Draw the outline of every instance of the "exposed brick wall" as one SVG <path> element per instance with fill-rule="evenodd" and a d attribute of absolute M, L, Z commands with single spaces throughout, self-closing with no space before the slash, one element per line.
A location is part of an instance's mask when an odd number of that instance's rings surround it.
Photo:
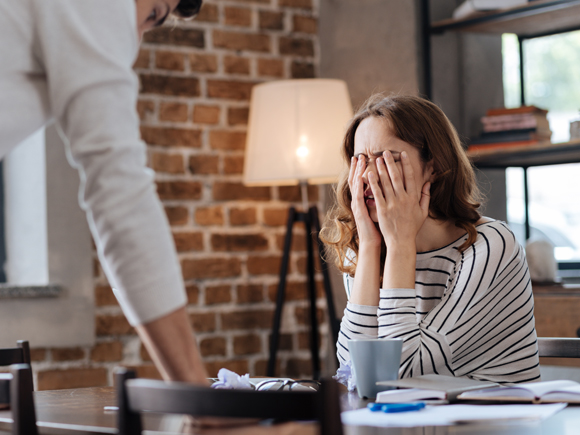
<path fill-rule="evenodd" d="M 226 367 L 241 373 L 264 376 L 268 355 L 268 346 L 288 205 L 301 201 L 299 187 L 246 187 L 241 182 L 250 93 L 253 85 L 267 80 L 316 77 L 319 60 L 317 30 L 318 0 L 205 0 L 200 15 L 193 21 L 169 24 L 146 35 L 134 68 L 142 80 L 138 110 L 142 123 L 142 136 L 148 145 L 149 164 L 157 173 L 158 192 L 165 206 L 182 266 L 189 301 L 188 310 L 210 375 L 215 376 L 219 368 Z M 141 376 L 158 376 L 145 349 L 123 316 L 97 261 L 95 265 L 96 330 L 97 344 L 91 348 L 57 349 L 33 349 L 33 355 L 38 389 L 65 388 L 112 384 L 112 368 L 120 364 L 135 367 Z M 296 377 L 311 376 L 304 267 L 306 260 L 303 226 L 296 224 L 291 258 L 279 356 L 279 374 Z M 322 354 L 326 346 L 327 325 L 321 326 Z M 319 201 L 319 188 L 310 187 L 310 200 Z M 319 318 L 325 321 L 326 311 L 319 308 Z M 320 307 L 324 306 L 320 290 Z"/>

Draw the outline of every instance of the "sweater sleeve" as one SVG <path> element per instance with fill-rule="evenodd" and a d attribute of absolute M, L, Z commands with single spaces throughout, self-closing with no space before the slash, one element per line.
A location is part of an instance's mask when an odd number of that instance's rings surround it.
<path fill-rule="evenodd" d="M 377 312 L 378 307 L 353 304 L 349 302 L 347 302 L 342 321 L 337 346 L 337 355 L 341 363 L 345 363 L 350 360 L 348 345 L 348 340 L 352 339 L 377 338 L 378 329 Z M 352 279 L 345 273 L 343 277 L 345 288 L 348 298 L 350 298 Z"/>
<path fill-rule="evenodd" d="M 186 300 L 180 267 L 164 210 L 157 196 L 153 172 L 146 168 L 146 148 L 140 138 L 136 104 L 138 93 L 138 80 L 131 68 L 138 49 L 134 0 L 31 0 L 37 34 L 35 52 L 46 73 L 49 99 L 51 110 L 66 137 L 68 160 L 78 169 L 81 180 L 79 201 L 86 214 L 102 265 L 129 322 L 133 325 L 150 322 L 186 304 Z"/>
<path fill-rule="evenodd" d="M 506 373 L 512 376 L 510 382 L 524 381 L 526 377 L 536 373 L 537 352 L 533 316 L 533 303 L 528 270 L 523 251 L 510 230 L 499 224 L 480 232 L 476 242 L 461 254 L 461 261 L 439 304 L 419 321 L 416 312 L 416 289 L 381 289 L 378 321 L 380 338 L 404 338 L 400 377 L 407 377 L 430 373 L 502 380 L 502 366 L 518 366 L 522 379 L 516 373 Z"/>

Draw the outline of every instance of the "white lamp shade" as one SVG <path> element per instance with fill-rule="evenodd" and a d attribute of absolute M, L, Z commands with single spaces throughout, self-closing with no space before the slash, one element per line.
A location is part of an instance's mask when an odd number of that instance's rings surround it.
<path fill-rule="evenodd" d="M 346 127 L 353 114 L 346 83 L 340 80 L 326 79 L 302 79 L 269 82 L 254 86 L 252 91 L 244 168 L 244 184 L 249 185 L 292 185 L 304 180 L 312 184 L 331 183 L 336 181 L 343 166 L 341 146 Z"/>

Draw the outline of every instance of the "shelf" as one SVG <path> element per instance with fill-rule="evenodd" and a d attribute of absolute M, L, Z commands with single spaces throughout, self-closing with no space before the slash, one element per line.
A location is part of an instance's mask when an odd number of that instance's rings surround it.
<path fill-rule="evenodd" d="M 497 34 L 512 33 L 527 38 L 565 32 L 580 29 L 580 0 L 539 0 L 520 6 L 503 10 L 476 14 L 459 20 L 453 19 L 448 19 L 432 23 L 430 29 L 431 33 L 442 33 L 448 31 L 489 33 Z"/>
<path fill-rule="evenodd" d="M 507 149 L 490 153 L 474 152 L 468 152 L 467 154 L 476 167 L 483 168 L 529 167 L 573 163 L 580 163 L 580 140 L 575 140 L 570 142 L 554 144 L 541 144 L 527 148 L 513 150 Z"/>

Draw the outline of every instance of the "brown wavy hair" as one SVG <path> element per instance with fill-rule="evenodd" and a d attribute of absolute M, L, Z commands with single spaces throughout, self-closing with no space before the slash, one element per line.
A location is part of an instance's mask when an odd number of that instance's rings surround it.
<path fill-rule="evenodd" d="M 356 131 L 361 122 L 368 117 L 385 118 L 397 138 L 418 149 L 423 164 L 433 161 L 435 178 L 430 187 L 429 217 L 439 220 L 453 220 L 456 226 L 465 230 L 469 237 L 459 248 L 462 252 L 475 242 L 477 235 L 475 224 L 480 218 L 479 208 L 481 195 L 477 187 L 474 170 L 464 150 L 454 127 L 439 107 L 427 100 L 413 96 L 386 96 L 379 94 L 370 97 L 357 112 L 350 122 L 343 141 L 342 152 L 347 165 L 340 178 L 336 188 L 336 204 L 327 217 L 321 236 L 329 252 L 335 256 L 335 263 L 339 270 L 353 276 L 356 269 L 356 260 L 350 262 L 345 261 L 349 249 L 358 254 L 359 241 L 351 206 L 352 197 L 348 183 L 348 168 L 354 152 L 354 140 Z M 381 267 L 385 263 L 386 249 L 383 242 L 381 253 Z"/>

